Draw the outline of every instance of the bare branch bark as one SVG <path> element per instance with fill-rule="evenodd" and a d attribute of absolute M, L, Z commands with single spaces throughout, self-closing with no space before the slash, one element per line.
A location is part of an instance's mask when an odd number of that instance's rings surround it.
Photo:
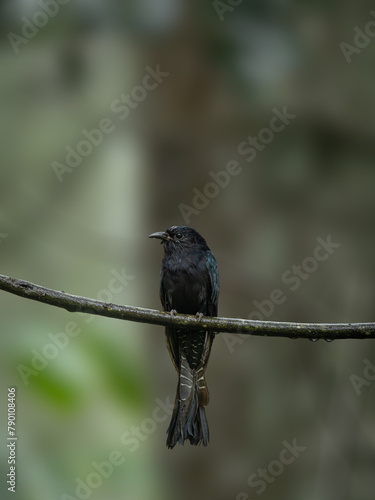
<path fill-rule="evenodd" d="M 214 318 L 204 317 L 199 321 L 195 316 L 178 314 L 173 316 L 168 313 L 150 309 L 107 303 L 50 289 L 22 280 L 0 275 L 0 290 L 8 292 L 26 298 L 65 309 L 70 312 L 79 312 L 137 322 L 168 326 L 177 326 L 192 329 L 204 329 L 218 333 L 244 334 L 249 335 L 297 338 L 306 338 L 312 340 L 324 339 L 328 340 L 339 339 L 366 339 L 375 338 L 375 323 L 352 323 L 330 324 L 300 323 L 293 323 L 266 321 L 259 321 L 231 318 Z"/>

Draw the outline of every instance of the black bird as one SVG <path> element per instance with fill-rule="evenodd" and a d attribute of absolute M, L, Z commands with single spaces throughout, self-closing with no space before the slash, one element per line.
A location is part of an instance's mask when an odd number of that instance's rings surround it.
<path fill-rule="evenodd" d="M 163 232 L 152 233 L 149 237 L 161 239 L 165 252 L 160 274 L 160 298 L 164 310 L 172 313 L 196 314 L 198 321 L 201 316 L 217 316 L 219 291 L 219 276 L 217 263 L 204 238 L 194 229 L 183 226 L 174 226 Z M 202 330 L 189 330 L 170 327 L 166 327 L 167 346 L 179 377 L 176 398 L 172 418 L 167 433 L 167 446 L 172 449 L 177 442 L 183 445 L 185 440 L 189 440 L 193 446 L 202 443 L 206 447 L 209 441 L 209 431 L 204 407 L 209 403 L 209 395 L 205 379 L 205 373 L 215 333 Z"/>

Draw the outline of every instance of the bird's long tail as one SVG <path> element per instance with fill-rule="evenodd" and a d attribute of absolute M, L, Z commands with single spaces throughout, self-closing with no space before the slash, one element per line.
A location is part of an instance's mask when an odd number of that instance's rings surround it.
<path fill-rule="evenodd" d="M 198 445 L 202 443 L 206 447 L 209 442 L 209 430 L 204 407 L 208 404 L 209 399 L 209 395 L 205 380 L 203 367 L 196 369 L 191 368 L 183 355 L 181 361 L 177 391 L 175 403 L 171 421 L 167 433 L 167 444 L 168 448 L 173 448 L 177 442 L 183 445 L 185 440 L 189 440 L 191 445 Z"/>

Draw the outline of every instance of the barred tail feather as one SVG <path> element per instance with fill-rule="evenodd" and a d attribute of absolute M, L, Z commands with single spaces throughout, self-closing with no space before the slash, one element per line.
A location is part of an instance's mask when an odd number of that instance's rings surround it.
<path fill-rule="evenodd" d="M 167 444 L 168 448 L 172 448 L 178 443 L 183 445 L 185 440 L 189 440 L 190 444 L 195 445 L 204 444 L 202 445 L 207 446 L 209 442 L 209 430 L 204 407 L 202 404 L 202 399 L 208 402 L 208 397 L 202 398 L 202 380 L 198 383 L 199 373 L 182 364 L 180 374 L 175 403 L 171 421 L 167 433 Z"/>

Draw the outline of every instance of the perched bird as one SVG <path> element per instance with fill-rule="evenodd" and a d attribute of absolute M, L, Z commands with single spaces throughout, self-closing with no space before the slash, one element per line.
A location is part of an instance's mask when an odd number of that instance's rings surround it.
<path fill-rule="evenodd" d="M 203 316 L 217 316 L 219 291 L 219 276 L 217 263 L 204 238 L 194 229 L 183 226 L 174 226 L 163 232 L 152 233 L 149 237 L 161 239 L 164 247 L 164 258 L 162 262 L 160 281 L 160 298 L 164 310 L 172 313 L 196 314 L 198 320 Z M 178 374 L 178 386 L 172 418 L 167 433 L 167 446 L 172 449 L 177 442 L 183 445 L 185 440 L 189 440 L 193 446 L 202 443 L 206 447 L 209 441 L 209 431 L 204 407 L 209 403 L 209 395 L 205 379 L 205 373 L 215 333 L 203 330 L 189 330 L 176 327 L 166 327 L 167 346 Z"/>

